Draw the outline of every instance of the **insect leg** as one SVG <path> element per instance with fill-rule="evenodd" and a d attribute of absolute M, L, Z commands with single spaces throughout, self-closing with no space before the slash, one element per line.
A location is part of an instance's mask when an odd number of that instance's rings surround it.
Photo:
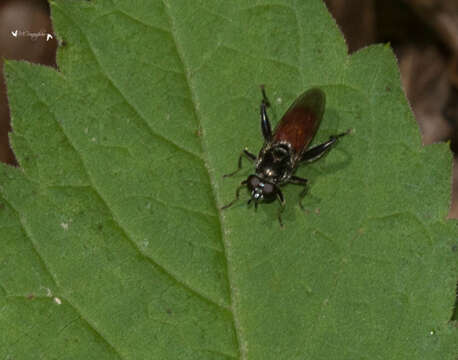
<path fill-rule="evenodd" d="M 329 140 L 323 143 L 318 145 L 303 153 L 301 160 L 301 162 L 312 162 L 320 158 L 337 142 L 338 138 L 342 137 L 350 133 L 351 129 L 350 129 L 345 132 L 340 134 L 331 136 Z"/>
<path fill-rule="evenodd" d="M 280 189 L 277 186 L 276 190 L 277 198 L 278 199 L 280 203 L 280 207 L 278 213 L 278 219 L 281 227 L 283 228 L 284 226 L 282 220 L 281 215 L 284 210 L 285 206 L 285 202 L 286 203 L 283 195 Z"/>
<path fill-rule="evenodd" d="M 306 179 L 295 176 L 292 176 L 289 182 L 292 184 L 300 185 L 304 187 L 304 188 L 299 195 L 299 204 L 302 210 L 304 210 L 304 208 L 302 202 L 302 201 L 306 194 L 308 189 L 306 185 L 307 185 L 308 180 Z"/>
<path fill-rule="evenodd" d="M 239 198 L 239 194 L 241 189 L 247 184 L 247 181 L 245 179 L 238 187 L 236 191 L 235 198 L 235 199 L 231 201 L 231 202 L 226 205 L 222 207 L 221 206 L 221 210 L 227 209 L 228 208 L 234 204 Z"/>
<path fill-rule="evenodd" d="M 244 156 L 250 160 L 252 161 L 256 160 L 256 156 L 250 152 L 246 149 L 244 149 L 240 155 L 238 161 L 238 167 L 234 172 L 224 175 L 223 174 L 223 178 L 228 177 L 230 177 L 237 173 L 242 167 L 242 157 Z"/>
<path fill-rule="evenodd" d="M 263 97 L 260 107 L 261 127 L 263 136 L 266 142 L 270 142 L 272 139 L 272 132 L 270 122 L 267 113 L 267 107 L 270 107 L 270 104 L 268 100 L 265 92 L 264 85 L 261 85 L 261 89 Z"/>

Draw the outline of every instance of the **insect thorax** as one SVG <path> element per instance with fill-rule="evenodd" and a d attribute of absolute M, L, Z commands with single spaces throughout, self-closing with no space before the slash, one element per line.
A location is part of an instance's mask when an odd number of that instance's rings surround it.
<path fill-rule="evenodd" d="M 259 177 L 276 184 L 280 184 L 286 182 L 292 175 L 294 167 L 293 151 L 290 144 L 286 143 L 277 143 L 273 144 L 268 144 L 261 149 L 256 165 L 256 173 Z"/>

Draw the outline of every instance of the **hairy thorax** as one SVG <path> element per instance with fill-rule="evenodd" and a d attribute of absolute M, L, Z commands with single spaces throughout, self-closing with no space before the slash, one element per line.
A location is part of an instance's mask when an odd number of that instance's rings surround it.
<path fill-rule="evenodd" d="M 268 181 L 280 184 L 288 181 L 292 174 L 294 167 L 293 151 L 289 144 L 280 143 L 272 146 L 263 148 L 260 153 L 256 165 L 256 174 L 260 177 Z"/>

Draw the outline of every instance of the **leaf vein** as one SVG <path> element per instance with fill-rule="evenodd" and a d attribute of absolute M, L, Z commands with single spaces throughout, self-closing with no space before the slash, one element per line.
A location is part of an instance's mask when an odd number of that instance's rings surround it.
<path fill-rule="evenodd" d="M 49 275 L 53 282 L 56 287 L 60 287 L 58 282 L 57 280 L 49 268 L 43 257 L 39 251 L 38 250 L 38 246 L 34 240 L 32 234 L 28 231 L 26 226 L 23 221 L 18 210 L 5 198 L 5 194 L 4 193 L 3 199 L 10 207 L 14 212 L 15 213 L 23 231 L 26 236 L 29 240 L 32 246 L 33 250 L 37 256 L 39 260 L 39 261 L 45 270 Z"/>
<path fill-rule="evenodd" d="M 72 143 L 63 126 L 57 119 L 54 113 L 48 107 L 49 111 L 57 125 L 58 125 L 68 143 L 79 157 L 83 168 L 87 176 L 89 183 L 88 185 L 92 188 L 106 208 L 114 222 L 119 228 L 129 242 L 140 255 L 146 259 L 159 270 L 184 288 L 210 303 L 220 308 L 227 309 L 225 305 L 218 301 L 213 299 L 205 294 L 202 293 L 195 289 L 189 284 L 184 281 L 180 280 L 178 276 L 159 263 L 159 262 L 143 253 L 140 248 L 126 229 L 122 226 L 120 221 L 116 217 L 114 212 L 107 201 L 102 195 L 99 189 L 95 184 L 92 176 L 86 165 L 84 158 L 73 143 Z M 35 89 L 31 88 L 31 90 L 35 92 L 37 99 L 41 99 Z"/>
<path fill-rule="evenodd" d="M 246 359 L 246 346 L 242 346 L 243 342 L 243 332 L 239 322 L 237 307 L 238 299 L 234 290 L 235 286 L 232 275 L 232 269 L 230 263 L 230 245 L 224 236 L 223 223 L 221 216 L 219 212 L 220 235 L 223 247 L 224 256 L 226 260 L 227 280 L 229 287 L 229 291 L 231 304 L 230 309 L 232 314 L 235 334 L 239 351 L 240 359 Z M 202 139 L 204 138 L 205 134 L 202 124 L 201 115 L 198 110 L 198 103 L 197 96 L 193 90 L 193 86 L 191 84 L 191 74 L 190 67 L 185 61 L 183 51 L 179 45 L 179 43 L 175 28 L 174 21 L 169 9 L 169 5 L 166 0 L 162 0 L 165 10 L 169 20 L 172 37 L 174 41 L 177 52 L 183 67 L 185 70 L 187 86 L 191 95 L 194 112 L 197 122 L 203 133 L 200 142 L 202 149 L 205 150 L 205 145 Z M 210 181 L 214 203 L 216 207 L 218 207 L 217 196 L 215 193 L 215 181 L 209 170 L 208 160 L 206 157 L 206 152 L 203 151 L 205 168 L 207 169 L 207 175 Z"/>
<path fill-rule="evenodd" d="M 172 140 L 161 134 L 154 131 L 150 125 L 147 120 L 137 108 L 129 101 L 127 97 L 115 83 L 111 76 L 104 69 L 93 47 L 91 43 L 87 34 L 81 29 L 80 25 L 76 23 L 68 16 L 63 12 L 62 12 L 67 19 L 72 22 L 75 26 L 79 27 L 81 33 L 87 41 L 88 47 L 100 69 L 102 76 L 103 74 L 113 87 L 124 100 L 126 104 L 130 107 L 142 122 L 145 126 L 151 137 L 157 138 L 173 146 L 177 149 L 199 160 L 204 161 L 201 155 L 193 152 L 181 146 Z"/>
<path fill-rule="evenodd" d="M 62 300 L 68 303 L 69 305 L 82 320 L 86 323 L 87 327 L 93 331 L 95 335 L 103 340 L 113 351 L 118 357 L 118 358 L 123 359 L 124 357 L 122 356 L 117 348 L 107 340 L 107 339 L 102 333 L 88 318 L 84 316 L 80 309 L 67 298 L 65 297 L 59 296 Z M 69 325 L 68 324 L 62 328 L 61 331 L 65 329 L 65 327 Z"/>

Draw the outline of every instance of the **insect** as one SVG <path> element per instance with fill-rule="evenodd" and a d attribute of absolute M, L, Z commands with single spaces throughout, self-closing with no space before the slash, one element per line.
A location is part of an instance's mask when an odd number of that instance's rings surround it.
<path fill-rule="evenodd" d="M 234 200 L 220 209 L 226 209 L 233 205 L 239 198 L 240 190 L 246 186 L 250 192 L 251 196 L 247 203 L 254 201 L 256 209 L 259 201 L 268 202 L 279 201 L 280 205 L 278 216 L 279 223 L 283 227 L 281 215 L 286 203 L 280 187 L 288 183 L 304 186 L 299 196 L 299 205 L 303 209 L 302 200 L 307 190 L 307 179 L 293 175 L 300 164 L 314 161 L 322 157 L 337 141 L 341 137 L 348 134 L 350 130 L 330 137 L 328 141 L 313 147 L 307 150 L 320 124 L 325 109 L 325 95 L 323 91 L 317 88 L 310 89 L 299 96 L 289 108 L 272 133 L 270 122 L 267 113 L 267 109 L 270 105 L 265 92 L 264 86 L 261 86 L 262 98 L 260 109 L 261 130 L 264 138 L 264 144 L 257 157 L 245 148 L 240 155 L 238 161 L 238 168 L 233 172 L 223 177 L 230 177 L 237 173 L 242 167 L 242 158 L 245 157 L 255 163 L 255 173 L 248 176 L 246 180 L 242 181 L 236 191 Z"/>

